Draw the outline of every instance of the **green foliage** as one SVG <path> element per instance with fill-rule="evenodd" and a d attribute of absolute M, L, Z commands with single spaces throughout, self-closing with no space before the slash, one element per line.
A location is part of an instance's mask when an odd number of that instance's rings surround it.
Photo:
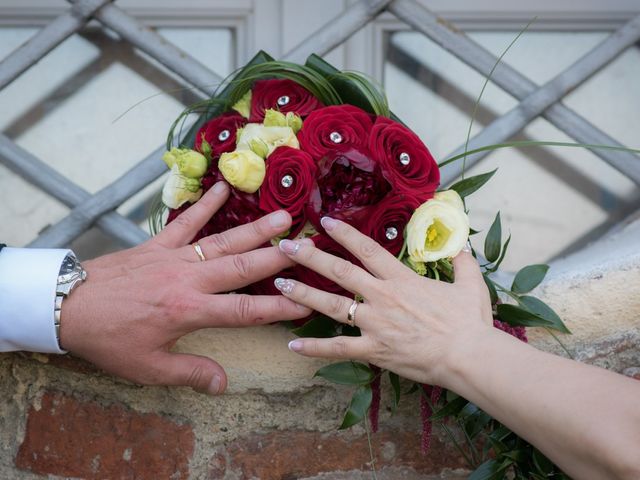
<path fill-rule="evenodd" d="M 371 385 L 362 385 L 356 389 L 352 397 L 351 402 L 342 422 L 340 429 L 348 428 L 363 421 L 372 401 L 372 390 Z"/>
<path fill-rule="evenodd" d="M 356 362 L 346 361 L 328 365 L 319 369 L 314 376 L 318 376 L 326 379 L 334 383 L 345 385 L 366 385 L 372 382 L 374 378 L 374 372 L 367 365 Z"/>
<path fill-rule="evenodd" d="M 392 389 L 392 410 L 395 411 L 399 405 L 401 393 L 400 384 L 400 379 L 398 375 L 393 372 L 388 371 L 389 378 Z"/>
<path fill-rule="evenodd" d="M 528 293 L 539 285 L 544 278 L 549 268 L 549 265 L 540 264 L 535 265 L 530 265 L 523 268 L 517 273 L 513 282 L 511 289 L 513 293 L 521 294 Z"/>
<path fill-rule="evenodd" d="M 520 306 L 553 324 L 552 328 L 566 334 L 571 334 L 570 330 L 565 325 L 561 319 L 554 310 L 541 300 L 532 296 L 519 296 L 518 299 Z"/>
<path fill-rule="evenodd" d="M 305 323 L 303 326 L 293 329 L 292 332 L 299 337 L 327 338 L 336 336 L 338 333 L 338 326 L 334 320 L 325 315 L 318 315 Z"/>
<path fill-rule="evenodd" d="M 501 238 L 502 234 L 500 212 L 498 212 L 491 226 L 485 239 L 484 248 L 484 255 L 488 262 L 495 262 L 499 258 L 501 250 Z"/>
<path fill-rule="evenodd" d="M 498 169 L 494 169 L 493 171 L 482 174 L 476 175 L 459 181 L 453 184 L 450 188 L 458 193 L 463 199 L 476 191 L 489 181 Z"/>

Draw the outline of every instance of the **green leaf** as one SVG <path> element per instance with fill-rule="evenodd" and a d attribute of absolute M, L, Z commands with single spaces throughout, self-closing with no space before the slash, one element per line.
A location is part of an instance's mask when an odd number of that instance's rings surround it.
<path fill-rule="evenodd" d="M 485 238 L 484 249 L 485 258 L 490 262 L 495 262 L 499 258 L 501 250 L 501 239 L 502 235 L 500 213 L 498 212 Z"/>
<path fill-rule="evenodd" d="M 473 193 L 483 186 L 495 173 L 498 169 L 494 169 L 493 171 L 466 178 L 457 182 L 450 187 L 450 189 L 455 190 L 459 194 L 461 198 L 465 198 Z"/>
<path fill-rule="evenodd" d="M 393 372 L 388 371 L 390 381 L 393 391 L 393 395 L 392 400 L 393 398 L 392 408 L 394 412 L 399 404 L 401 393 L 399 376 Z"/>
<path fill-rule="evenodd" d="M 495 480 L 502 477 L 506 469 L 512 462 L 508 460 L 503 462 L 496 459 L 490 459 L 482 464 L 474 471 L 471 474 L 468 478 L 468 480 Z"/>
<path fill-rule="evenodd" d="M 346 385 L 365 385 L 370 383 L 374 378 L 374 373 L 367 365 L 360 363 L 348 361 L 328 365 L 319 369 L 314 376 L 318 376 L 334 383 Z"/>
<path fill-rule="evenodd" d="M 548 328 L 553 328 L 563 333 L 571 334 L 571 331 L 566 326 L 556 312 L 544 302 L 533 296 L 520 296 L 519 301 L 522 307 L 544 319 L 554 324 Z"/>
<path fill-rule="evenodd" d="M 337 325 L 334 320 L 324 315 L 318 315 L 310 320 L 300 327 L 293 329 L 291 332 L 300 337 L 327 338 L 333 337 L 337 335 Z"/>
<path fill-rule="evenodd" d="M 487 269 L 488 272 L 494 272 L 497 270 L 504 259 L 505 255 L 506 255 L 511 238 L 512 238 L 510 233 L 507 239 L 502 247 L 500 256 L 498 259 L 491 268 Z"/>
<path fill-rule="evenodd" d="M 549 266 L 545 264 L 538 264 L 534 265 L 530 265 L 523 268 L 516 274 L 511 289 L 513 293 L 521 294 L 530 292 L 532 290 L 540 284 L 544 278 L 549 268 Z"/>
<path fill-rule="evenodd" d="M 554 324 L 538 315 L 517 306 L 508 304 L 499 304 L 497 307 L 497 315 L 500 320 L 514 326 L 537 327 L 545 327 L 554 328 Z"/>
<path fill-rule="evenodd" d="M 361 385 L 354 393 L 349 407 L 345 415 L 342 423 L 339 429 L 343 429 L 348 428 L 362 421 L 364 418 L 371 404 L 372 398 L 372 389 L 370 385 Z"/>
<path fill-rule="evenodd" d="M 468 403 L 462 410 L 461 418 L 464 418 L 463 429 L 471 440 L 475 438 L 493 418 L 491 417 L 472 403 Z"/>
<path fill-rule="evenodd" d="M 451 400 L 431 416 L 430 419 L 431 421 L 435 421 L 443 419 L 450 416 L 454 416 L 459 414 L 469 403 L 465 398 L 458 396 L 452 400 Z"/>
<path fill-rule="evenodd" d="M 498 295 L 494 284 L 493 281 L 489 278 L 487 274 L 483 274 L 483 279 L 488 289 L 490 294 L 491 304 L 494 305 L 497 303 L 498 299 Z"/>
<path fill-rule="evenodd" d="M 542 476 L 547 476 L 553 472 L 554 466 L 552 462 L 543 454 L 538 450 L 534 448 L 532 456 L 534 466 Z"/>

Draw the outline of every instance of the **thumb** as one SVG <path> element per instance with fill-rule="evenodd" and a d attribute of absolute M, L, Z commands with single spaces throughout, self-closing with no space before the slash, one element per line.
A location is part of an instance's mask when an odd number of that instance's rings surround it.
<path fill-rule="evenodd" d="M 217 395 L 223 393 L 227 386 L 227 378 L 224 369 L 215 361 L 207 357 L 189 354 L 173 353 L 168 353 L 162 352 L 155 361 L 156 368 L 163 372 L 163 378 L 161 382 L 166 385 L 183 386 L 188 386 L 201 393 L 205 393 L 211 395 Z"/>
<path fill-rule="evenodd" d="M 478 262 L 473 256 L 471 252 L 470 244 L 468 242 L 467 245 L 462 249 L 458 255 L 453 258 L 453 263 L 455 278 L 455 283 L 477 283 L 475 282 L 483 283 L 482 276 Z"/>

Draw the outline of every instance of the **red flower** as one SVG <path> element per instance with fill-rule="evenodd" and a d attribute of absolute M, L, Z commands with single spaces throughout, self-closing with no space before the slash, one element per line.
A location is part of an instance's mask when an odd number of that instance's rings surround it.
<path fill-rule="evenodd" d="M 352 218 L 358 211 L 375 204 L 382 200 L 392 188 L 385 179 L 380 169 L 368 155 L 352 149 L 344 152 L 331 152 L 318 163 L 319 173 L 317 180 L 317 185 L 312 192 L 311 201 L 307 209 L 307 217 L 318 230 L 323 231 L 319 221 L 322 216 L 327 215 L 352 223 Z"/>
<path fill-rule="evenodd" d="M 368 145 L 374 159 L 379 163 L 386 178 L 398 190 L 408 190 L 420 195 L 425 200 L 434 194 L 439 184 L 440 176 L 438 166 L 428 149 L 415 133 L 399 123 L 384 117 L 378 117 L 370 133 Z"/>
<path fill-rule="evenodd" d="M 294 268 L 295 278 L 300 281 L 313 287 L 336 294 L 352 297 L 355 292 L 351 293 L 327 278 L 316 272 L 298 264 Z M 325 252 L 347 260 L 361 267 L 360 262 L 342 246 L 326 235 L 319 234 L 312 237 L 315 247 Z"/>
<path fill-rule="evenodd" d="M 270 212 L 280 209 L 284 209 L 289 212 L 293 220 L 293 228 L 291 234 L 295 235 L 305 222 L 304 209 L 309 200 L 311 190 L 315 182 L 317 168 L 309 153 L 293 148 L 284 146 L 278 148 L 267 158 L 265 179 L 259 191 L 260 196 L 259 205 L 263 211 Z"/>
<path fill-rule="evenodd" d="M 236 112 L 228 112 L 210 120 L 201 127 L 196 135 L 194 148 L 202 153 L 201 146 L 203 137 L 210 144 L 212 152 L 212 158 L 216 159 L 223 153 L 233 151 L 236 145 L 236 130 L 246 124 L 246 119 Z M 212 162 L 212 168 L 217 170 L 217 162 Z"/>
<path fill-rule="evenodd" d="M 292 80 L 286 79 L 271 79 L 256 81 L 252 90 L 250 116 L 250 122 L 263 122 L 266 109 L 274 109 L 284 113 L 293 112 L 304 118 L 315 110 L 324 105 L 307 90 Z"/>
<path fill-rule="evenodd" d="M 405 193 L 395 193 L 391 192 L 376 205 L 358 212 L 354 217 L 353 223 L 356 228 L 373 239 L 394 255 L 398 255 L 404 242 L 404 230 L 415 209 L 422 204 L 421 200 Z"/>
<path fill-rule="evenodd" d="M 229 229 L 255 221 L 263 215 L 258 206 L 258 198 L 256 194 L 248 194 L 232 188 L 228 199 L 225 203 L 212 217 L 202 229 L 200 238 L 225 231 Z"/>
<path fill-rule="evenodd" d="M 337 151 L 347 151 L 351 149 L 365 151 L 368 136 L 373 123 L 372 116 L 364 111 L 351 105 L 346 104 L 321 108 L 310 114 L 304 122 L 298 136 L 302 150 L 306 151 L 317 161 L 330 154 Z"/>

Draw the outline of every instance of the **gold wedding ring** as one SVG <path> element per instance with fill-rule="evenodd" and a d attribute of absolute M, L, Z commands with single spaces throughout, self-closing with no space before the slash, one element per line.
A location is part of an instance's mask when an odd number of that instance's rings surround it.
<path fill-rule="evenodd" d="M 201 261 L 206 261 L 206 259 L 203 252 L 201 247 L 198 242 L 194 242 L 192 245 L 194 249 L 200 260 Z"/>
<path fill-rule="evenodd" d="M 352 304 L 350 306 L 348 312 L 347 318 L 347 322 L 351 327 L 355 327 L 356 313 L 359 303 L 357 300 L 354 300 Z"/>

